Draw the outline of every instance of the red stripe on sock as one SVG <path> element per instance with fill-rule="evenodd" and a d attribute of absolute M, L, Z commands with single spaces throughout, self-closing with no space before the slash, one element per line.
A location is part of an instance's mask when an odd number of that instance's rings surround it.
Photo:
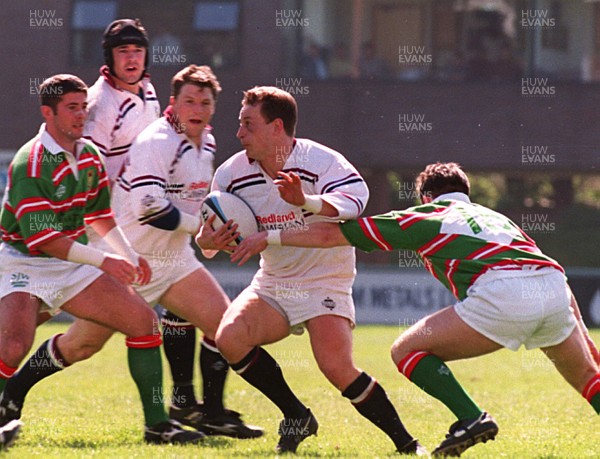
<path fill-rule="evenodd" d="M 149 335 L 138 337 L 132 338 L 130 337 L 126 338 L 126 346 L 130 348 L 141 348 L 139 349 L 148 348 L 159 347 L 162 343 L 162 339 L 160 334 L 155 334 L 153 335 Z"/>
<path fill-rule="evenodd" d="M 71 365 L 69 362 L 67 362 L 57 345 L 57 339 L 64 334 L 60 333 L 55 335 L 51 338 L 49 343 L 48 350 L 52 357 L 60 367 L 65 368 Z"/>
<path fill-rule="evenodd" d="M 600 392 L 600 374 L 598 374 L 591 378 L 591 379 L 587 384 L 584 389 L 582 393 L 583 397 L 589 402 L 591 403 L 592 398 Z"/>
<path fill-rule="evenodd" d="M 8 366 L 4 361 L 0 360 L 0 378 L 3 379 L 8 379 L 17 371 L 18 367 L 13 368 L 13 367 Z"/>
<path fill-rule="evenodd" d="M 399 372 L 403 374 L 410 380 L 411 374 L 415 367 L 421 359 L 431 354 L 427 352 L 423 351 L 413 351 L 406 356 L 398 363 L 397 367 Z"/>

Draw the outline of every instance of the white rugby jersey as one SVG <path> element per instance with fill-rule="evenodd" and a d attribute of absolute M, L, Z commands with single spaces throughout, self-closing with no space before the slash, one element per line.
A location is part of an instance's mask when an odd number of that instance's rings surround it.
<path fill-rule="evenodd" d="M 366 206 L 369 195 L 368 187 L 358 172 L 340 153 L 308 139 L 296 139 L 293 150 L 281 170 L 285 172 L 294 172 L 300 176 L 304 194 L 317 194 L 338 210 L 340 217 L 330 218 L 315 215 L 283 201 L 273 181 L 257 162 L 248 158 L 244 151 L 237 153 L 220 166 L 215 173 L 212 189 L 234 193 L 246 201 L 253 210 L 261 229 L 284 229 L 298 227 L 318 221 L 332 221 L 354 219 L 360 215 Z M 253 280 L 253 284 L 276 289 L 282 282 L 300 285 L 304 288 L 324 288 L 346 293 L 350 293 L 355 274 L 355 255 L 353 247 L 342 247 L 326 249 L 315 249 L 275 246 L 269 246 L 261 255 L 260 268 Z"/>
<path fill-rule="evenodd" d="M 101 75 L 95 83 L 89 89 L 87 98 L 89 113 L 84 129 L 84 137 L 92 141 L 98 148 L 104 160 L 109 179 L 113 185 L 124 166 L 126 155 L 134 139 L 139 133 L 160 116 L 160 107 L 155 90 L 147 75 L 142 80 L 143 98 L 128 91 L 118 88 L 110 74 L 107 66 L 103 66 L 100 70 Z"/>
<path fill-rule="evenodd" d="M 139 254 L 156 257 L 177 256 L 175 252 L 190 248 L 191 237 L 189 233 L 179 230 L 164 230 L 148 224 L 166 215 L 176 207 L 179 211 L 199 216 L 202 201 L 208 191 L 214 170 L 213 164 L 216 147 L 210 126 L 204 130 L 201 147 L 197 148 L 183 133 L 177 131 L 167 117 L 161 117 L 141 132 L 130 148 L 125 169 L 113 190 L 112 201 L 117 221 L 127 236 L 133 247 Z"/>

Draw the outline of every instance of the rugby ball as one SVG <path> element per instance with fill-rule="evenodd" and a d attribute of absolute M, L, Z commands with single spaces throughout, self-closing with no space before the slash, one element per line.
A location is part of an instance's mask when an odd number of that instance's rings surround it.
<path fill-rule="evenodd" d="M 229 220 L 233 220 L 238 226 L 237 232 L 241 235 L 236 239 L 235 244 L 239 244 L 244 238 L 258 231 L 258 225 L 254 213 L 248 204 L 242 199 L 234 194 L 221 191 L 211 191 L 205 198 L 201 207 L 201 215 L 203 224 L 214 214 L 216 217 L 212 225 L 213 229 L 217 230 Z"/>

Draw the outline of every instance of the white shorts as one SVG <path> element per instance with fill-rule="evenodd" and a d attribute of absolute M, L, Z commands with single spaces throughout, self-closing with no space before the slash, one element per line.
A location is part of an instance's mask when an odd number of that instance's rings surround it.
<path fill-rule="evenodd" d="M 159 303 L 160 299 L 171 286 L 204 266 L 196 257 L 191 246 L 187 246 L 182 250 L 153 251 L 160 256 L 153 256 L 146 254 L 142 255 L 144 259 L 148 262 L 152 271 L 152 275 L 150 283 L 143 286 L 133 285 L 138 294 L 152 307 Z M 90 245 L 100 250 L 114 253 L 114 249 L 89 226 L 86 228 Z"/>
<path fill-rule="evenodd" d="M 144 286 L 134 285 L 135 290 L 143 297 L 146 302 L 153 306 L 157 304 L 168 289 L 173 285 L 204 266 L 196 257 L 192 248 L 189 245 L 185 250 L 166 253 L 164 257 L 153 257 L 145 255 L 144 257 L 149 264 L 152 271 L 152 275 L 150 283 Z"/>
<path fill-rule="evenodd" d="M 355 327 L 355 310 L 351 292 L 347 293 L 320 288 L 310 288 L 310 286 L 292 282 L 277 282 L 272 286 L 264 286 L 254 279 L 251 284 L 244 292 L 252 292 L 265 301 L 287 319 L 290 325 L 290 332 L 299 335 L 304 332 L 304 323 L 310 319 L 324 315 L 334 315 L 343 317 L 349 320 L 351 327 Z"/>
<path fill-rule="evenodd" d="M 48 312 L 56 316 L 60 311 L 60 307 L 80 293 L 102 275 L 102 271 L 94 266 L 74 263 L 56 258 L 33 257 L 25 255 L 6 244 L 0 244 L 0 299 L 12 293 L 21 292 L 37 297 L 44 303 L 41 312 Z"/>
<path fill-rule="evenodd" d="M 576 325 L 576 321 L 570 306 L 570 292 L 564 274 L 553 268 L 543 268 L 537 270 L 491 271 L 480 277 L 467 291 L 468 297 L 454 306 L 459 317 L 475 330 L 502 346 L 515 351 L 523 344 L 528 349 L 552 346 L 560 343 L 570 336 Z"/>

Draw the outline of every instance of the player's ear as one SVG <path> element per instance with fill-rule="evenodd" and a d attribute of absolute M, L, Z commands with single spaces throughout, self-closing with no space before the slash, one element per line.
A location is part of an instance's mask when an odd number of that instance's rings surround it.
<path fill-rule="evenodd" d="M 50 119 L 54 113 L 53 108 L 47 105 L 41 105 L 40 107 L 40 111 L 43 118 L 46 119 Z"/>
<path fill-rule="evenodd" d="M 175 104 L 176 100 L 174 96 L 170 96 L 169 99 L 169 105 L 173 106 Z"/>
<path fill-rule="evenodd" d="M 273 123 L 276 130 L 276 133 L 279 134 L 284 131 L 284 128 L 283 121 L 281 118 L 277 118 L 273 120 Z"/>

